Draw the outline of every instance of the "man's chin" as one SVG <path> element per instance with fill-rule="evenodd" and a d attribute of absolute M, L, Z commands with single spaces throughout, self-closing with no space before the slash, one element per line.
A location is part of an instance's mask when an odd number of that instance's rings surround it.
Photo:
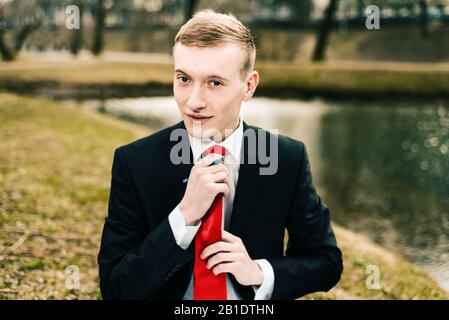
<path fill-rule="evenodd" d="M 190 136 L 200 139 L 204 139 L 221 140 L 222 133 L 221 132 L 215 125 L 211 124 L 200 124 L 200 125 L 189 123 L 185 124 L 185 125 Z"/>

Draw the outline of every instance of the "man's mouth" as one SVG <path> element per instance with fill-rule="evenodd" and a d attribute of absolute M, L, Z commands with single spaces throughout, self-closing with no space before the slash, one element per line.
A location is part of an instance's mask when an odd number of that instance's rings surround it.
<path fill-rule="evenodd" d="M 207 122 L 208 120 L 212 118 L 212 116 L 207 116 L 197 115 L 187 114 L 188 117 L 191 122 L 195 124 L 203 124 Z"/>

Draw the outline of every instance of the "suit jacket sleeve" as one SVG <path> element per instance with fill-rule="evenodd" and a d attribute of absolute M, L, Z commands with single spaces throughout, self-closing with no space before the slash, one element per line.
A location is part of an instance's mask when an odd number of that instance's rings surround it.
<path fill-rule="evenodd" d="M 140 206 L 127 169 L 126 160 L 120 147 L 115 151 L 112 169 L 112 177 L 108 211 L 108 215 L 105 221 L 98 260 L 101 292 L 104 299 L 149 299 L 154 298 L 158 289 L 184 264 L 193 259 L 193 253 L 178 246 L 171 230 L 168 218 L 164 218 L 159 224 L 148 230 L 148 224 Z"/>
<path fill-rule="evenodd" d="M 341 252 L 337 246 L 336 240 L 330 222 L 330 212 L 317 194 L 312 182 L 309 160 L 304 144 L 300 143 L 300 169 L 297 178 L 296 189 L 287 220 L 288 242 L 285 256 L 270 258 L 266 259 L 271 263 L 274 270 L 275 278 L 272 299 L 293 299 L 312 292 L 321 291 L 327 291 L 335 285 L 339 280 L 343 270 Z"/>

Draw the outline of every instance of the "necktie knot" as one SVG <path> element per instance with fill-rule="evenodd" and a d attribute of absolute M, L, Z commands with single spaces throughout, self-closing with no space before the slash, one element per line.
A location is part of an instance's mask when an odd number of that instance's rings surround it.
<path fill-rule="evenodd" d="M 220 154 L 223 156 L 225 156 L 228 152 L 228 150 L 224 147 L 219 145 L 215 145 L 209 148 L 204 152 L 203 151 L 203 155 L 214 154 Z"/>

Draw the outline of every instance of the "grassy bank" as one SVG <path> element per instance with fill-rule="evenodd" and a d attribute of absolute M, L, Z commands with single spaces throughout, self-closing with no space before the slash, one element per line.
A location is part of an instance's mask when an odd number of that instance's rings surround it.
<path fill-rule="evenodd" d="M 345 62 L 332 61 L 318 64 L 307 63 L 291 64 L 259 62 L 256 67 L 261 76 L 261 81 L 257 94 L 276 97 L 305 97 L 317 95 L 338 98 L 362 97 L 381 98 L 404 97 L 449 97 L 449 63 L 423 64 L 387 62 Z M 58 55 L 52 59 L 36 56 L 9 63 L 0 63 L 0 89 L 13 90 L 18 92 L 63 95 L 92 96 L 136 96 L 162 94 L 166 95 L 171 94 L 172 66 L 168 56 L 158 59 L 153 59 L 148 55 L 126 53 L 119 59 L 120 54 L 107 54 L 101 59 L 74 59 L 68 56 Z"/>
<path fill-rule="evenodd" d="M 103 220 L 106 215 L 112 157 L 114 148 L 149 133 L 146 129 L 103 115 L 66 107 L 44 99 L 29 98 L 8 94 L 0 94 L 0 205 L 0 298 L 5 299 L 95 299 L 100 297 L 98 282 L 96 259 Z M 346 299 L 444 299 L 448 297 L 426 273 L 376 245 L 365 238 L 335 225 L 338 241 L 344 253 L 345 270 L 341 282 L 328 293 L 316 293 L 305 298 Z M 380 271 L 381 290 L 368 290 L 364 284 L 367 277 L 366 268 L 370 265 L 376 265 Z M 71 265 L 78 266 L 80 274 L 80 288 L 75 290 L 66 289 L 66 268 Z"/>

